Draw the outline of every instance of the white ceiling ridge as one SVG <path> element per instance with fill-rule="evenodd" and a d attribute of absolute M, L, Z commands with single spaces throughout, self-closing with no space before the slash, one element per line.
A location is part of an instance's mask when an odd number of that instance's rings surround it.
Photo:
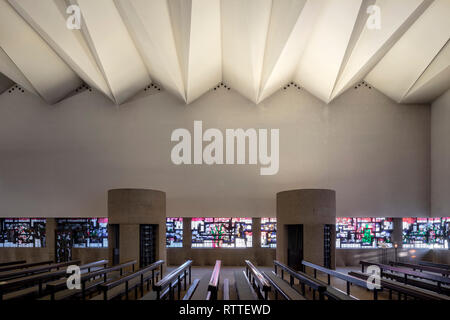
<path fill-rule="evenodd" d="M 304 24 L 309 25 L 313 24 L 310 17 L 305 17 L 305 15 L 311 15 L 312 8 L 318 8 L 310 4 L 312 3 L 307 0 L 301 2 L 301 6 L 296 13 L 295 22 L 290 25 L 289 30 L 286 34 L 281 48 L 280 48 L 270 69 L 267 65 L 267 54 L 270 49 L 271 42 L 269 41 L 270 31 L 273 31 L 274 7 L 275 0 L 272 4 L 271 19 L 267 35 L 265 52 L 263 62 L 263 70 L 257 99 L 257 103 L 261 102 L 273 93 L 283 87 L 283 83 L 281 79 L 276 79 L 283 67 L 283 64 L 289 63 L 289 60 L 296 60 L 294 66 L 298 65 L 301 54 L 303 51 L 307 41 L 302 33 L 302 28 Z M 303 45 L 300 45 L 301 49 L 298 52 L 297 57 L 285 57 L 292 52 L 292 47 L 300 42 L 299 35 L 303 40 Z M 295 69 L 291 69 L 288 77 L 285 76 L 283 80 L 288 81 L 293 81 L 294 77 Z M 277 25 L 276 27 L 280 28 L 283 26 Z M 270 82 L 276 82 L 274 84 Z"/>
<path fill-rule="evenodd" d="M 52 26 L 47 25 L 47 28 L 39 23 L 39 16 L 33 17 L 32 14 L 37 14 L 40 12 L 33 7 L 37 3 L 33 0 L 30 1 L 26 0 L 8 0 L 15 9 L 29 24 L 48 44 L 62 60 L 66 62 L 71 68 L 85 83 L 101 92 L 109 98 L 114 101 L 114 98 L 109 87 L 104 78 L 95 61 L 90 65 L 94 68 L 89 75 L 86 69 L 86 64 L 83 66 L 71 55 L 63 45 L 48 32 Z M 47 10 L 54 9 L 53 13 L 61 14 L 55 3 L 50 1 L 43 4 L 39 2 L 39 6 L 43 6 L 54 5 L 54 7 L 46 7 Z M 63 30 L 66 31 L 65 19 L 61 15 L 59 30 Z M 80 32 L 76 30 L 70 30 L 64 34 L 65 41 L 72 32 Z M 86 53 L 78 44 L 76 40 L 70 42 L 77 44 L 76 49 L 81 49 L 77 53 L 81 52 Z M 56 19 L 54 16 L 50 17 L 47 14 L 45 23 L 50 19 Z M 95 72 L 99 74 L 94 80 Z M 90 58 L 95 59 L 86 55 L 88 62 Z M 53 35 L 60 35 L 53 32 Z M 92 54 L 88 49 L 87 53 Z M 75 49 L 72 45 L 71 50 Z M 81 32 L 79 36 L 83 37 Z M 78 58 L 83 59 L 80 55 Z M 51 14 L 52 12 L 47 12 Z"/>
<path fill-rule="evenodd" d="M 0 72 L 5 76 L 15 83 L 16 83 L 25 89 L 29 92 L 42 98 L 38 92 L 31 83 L 22 72 L 14 63 L 3 49 L 0 46 Z"/>
<path fill-rule="evenodd" d="M 401 101 L 408 103 L 408 99 L 418 91 L 419 91 L 428 84 L 432 82 L 441 75 L 449 70 L 450 66 L 450 38 L 442 48 L 441 48 L 437 54 L 423 71 L 418 78 L 410 87 L 403 97 Z M 435 70 L 434 66 L 437 62 L 443 60 L 444 64 L 442 68 Z M 424 76 L 432 72 L 434 73 L 428 77 L 428 81 Z M 443 89 L 442 92 L 446 92 Z M 440 93 L 436 97 L 440 96 Z"/>
<path fill-rule="evenodd" d="M 357 69 L 359 70 L 353 72 L 353 75 L 349 76 L 350 71 L 348 70 L 349 64 L 352 60 L 353 56 L 357 53 L 358 46 L 364 39 L 365 33 L 362 32 L 354 47 L 352 52 L 342 73 L 339 77 L 332 94 L 332 99 L 336 98 L 355 85 L 354 84 L 366 79 L 365 78 L 397 42 L 426 10 L 434 0 L 422 0 L 420 4 L 411 12 L 401 24 L 390 33 L 388 34 L 386 39 L 380 47 L 371 55 L 366 57 L 362 65 Z"/>

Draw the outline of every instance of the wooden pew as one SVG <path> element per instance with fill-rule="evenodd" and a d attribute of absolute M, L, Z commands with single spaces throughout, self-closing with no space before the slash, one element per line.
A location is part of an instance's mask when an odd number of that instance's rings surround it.
<path fill-rule="evenodd" d="M 406 300 L 408 296 L 418 299 L 427 300 L 450 300 L 450 297 L 431 291 L 404 284 L 394 281 L 386 279 L 380 279 L 380 285 L 385 289 L 389 290 L 389 299 L 392 299 L 392 293 L 393 291 L 398 293 L 399 301 L 403 295 Z M 348 273 L 349 275 L 362 279 L 366 281 L 370 275 L 353 271 Z"/>
<path fill-rule="evenodd" d="M 318 282 L 318 280 L 313 279 L 306 274 L 302 272 L 297 271 L 275 260 L 274 263 L 274 272 L 278 275 L 279 269 L 281 274 L 281 279 L 284 279 L 284 273 L 288 273 L 290 278 L 289 283 L 292 287 L 294 284 L 294 280 L 296 279 L 300 282 L 301 288 L 301 294 L 305 297 L 306 291 L 306 285 L 313 291 L 313 298 L 315 301 L 316 292 L 318 292 L 319 300 L 324 300 L 324 295 L 327 290 L 327 286 L 323 284 Z"/>
<path fill-rule="evenodd" d="M 224 279 L 223 286 L 223 300 L 230 300 L 229 285 L 229 279 Z"/>
<path fill-rule="evenodd" d="M 220 277 L 221 260 L 216 260 L 215 266 L 212 273 L 208 286 L 208 292 L 206 298 L 206 300 L 213 300 L 213 301 L 217 300 L 219 287 Z"/>
<path fill-rule="evenodd" d="M 50 264 L 55 263 L 51 260 L 48 260 L 44 261 L 31 263 L 27 263 L 16 265 L 5 266 L 0 268 L 0 274 L 7 271 L 23 269 L 29 268 L 42 265 Z"/>
<path fill-rule="evenodd" d="M 450 265 L 446 264 L 433 263 L 428 261 L 419 261 L 419 265 L 430 266 L 439 268 L 443 269 L 450 270 Z"/>
<path fill-rule="evenodd" d="M 129 299 L 129 291 L 135 289 L 135 298 L 137 299 L 138 292 L 138 288 L 140 288 L 141 296 L 144 294 L 144 284 L 150 279 L 154 280 L 155 271 L 159 268 L 161 268 L 161 275 L 162 273 L 162 266 L 164 262 L 163 260 L 160 260 L 150 265 L 130 274 L 123 276 L 116 280 L 109 281 L 98 286 L 102 294 L 95 297 L 90 300 L 110 300 L 125 295 L 127 300 Z"/>
<path fill-rule="evenodd" d="M 246 275 L 245 271 L 240 272 L 236 271 L 234 273 L 235 283 L 235 287 L 236 293 L 238 300 L 258 300 L 258 297 L 256 293 L 253 289 L 251 284 Z"/>
<path fill-rule="evenodd" d="M 194 279 L 193 283 L 191 285 L 187 291 L 184 297 L 183 296 L 183 300 L 191 300 L 192 297 L 197 288 L 200 281 L 200 279 Z"/>
<path fill-rule="evenodd" d="M 191 300 L 206 300 L 208 295 L 208 290 L 209 282 L 212 276 L 212 272 L 208 271 L 199 279 L 199 283 L 197 288 L 193 295 L 192 294 Z"/>
<path fill-rule="evenodd" d="M 264 276 L 249 260 L 245 260 L 246 268 L 246 275 L 253 288 L 254 288 L 257 294 L 261 299 L 268 300 L 268 295 L 271 290 L 271 287 L 269 283 Z"/>
<path fill-rule="evenodd" d="M 25 298 L 30 296 L 34 296 L 41 297 L 44 293 L 44 284 L 53 280 L 68 276 L 65 268 L 60 270 L 52 271 L 43 273 L 33 274 L 26 277 L 16 278 L 5 281 L 0 282 L 0 300 L 2 300 L 4 294 L 12 293 L 4 299 L 18 299 Z M 108 262 L 106 260 L 99 261 L 80 266 L 81 271 L 98 266 L 104 265 Z"/>
<path fill-rule="evenodd" d="M 450 274 L 450 270 L 446 269 L 439 268 L 431 266 L 427 266 L 423 265 L 415 264 L 400 262 L 395 262 L 391 261 L 390 260 L 389 265 L 393 266 L 404 267 L 414 270 L 418 270 L 421 272 L 426 271 L 434 273 L 440 274 L 445 277 L 448 277 Z"/>
<path fill-rule="evenodd" d="M 364 273 L 365 266 L 375 265 L 379 267 L 381 271 L 381 275 L 387 277 L 393 278 L 393 276 L 396 277 L 396 275 L 394 274 L 383 272 L 386 271 L 396 272 L 403 275 L 403 283 L 408 284 L 412 278 L 408 278 L 408 276 L 427 280 L 432 281 L 437 283 L 437 287 L 436 292 L 443 293 L 443 288 L 441 284 L 450 285 L 450 278 L 441 276 L 412 270 L 407 268 L 399 267 L 370 262 L 364 261 L 360 261 L 362 268 L 362 273 Z"/>
<path fill-rule="evenodd" d="M 192 260 L 188 260 L 172 271 L 159 281 L 153 286 L 153 291 L 148 293 L 139 300 L 159 300 L 164 299 L 169 294 L 169 300 L 174 300 L 174 291 L 176 287 L 178 291 L 178 300 L 182 299 L 181 298 L 181 281 L 184 280 L 184 290 L 188 289 L 187 288 L 187 278 L 189 275 L 189 284 L 191 284 L 191 274 Z"/>
<path fill-rule="evenodd" d="M 54 269 L 58 270 L 61 268 L 71 265 L 75 265 L 80 263 L 80 260 L 73 260 L 71 261 L 53 264 L 38 266 L 30 268 L 27 268 L 19 270 L 14 270 L 0 273 L 0 280 L 9 280 L 17 278 L 24 277 L 34 274 L 46 272 L 49 272 Z"/>
<path fill-rule="evenodd" d="M 87 293 L 96 290 L 100 284 L 124 275 L 124 269 L 131 267 L 134 273 L 136 260 L 132 260 L 112 267 L 106 267 L 102 269 L 82 274 L 80 279 L 81 285 L 81 289 L 67 289 L 67 280 L 65 279 L 57 280 L 46 284 L 46 291 L 47 295 L 40 300 L 63 300 L 72 298 L 78 296 L 80 296 L 82 300 L 86 300 Z M 149 280 L 146 287 L 149 288 Z"/>
<path fill-rule="evenodd" d="M 330 269 L 311 263 L 307 261 L 303 260 L 302 263 L 305 267 L 313 268 L 314 277 L 316 280 L 318 271 L 327 274 L 327 285 L 330 286 L 331 284 L 331 277 L 335 277 L 342 280 L 346 281 L 346 295 L 351 296 L 350 289 L 351 285 L 355 285 L 365 289 L 367 289 L 367 283 L 358 278 Z M 378 290 L 375 289 L 373 290 L 374 300 L 378 299 Z M 337 290 L 339 289 L 334 288 Z"/>
<path fill-rule="evenodd" d="M 16 260 L 18 261 L 13 261 L 0 263 L 0 267 L 11 266 L 13 265 L 24 264 L 26 263 L 26 260 Z"/>
<path fill-rule="evenodd" d="M 278 300 L 278 296 L 279 294 L 285 298 L 283 299 L 290 300 L 305 300 L 307 299 L 298 292 L 284 280 L 279 277 L 272 271 L 267 273 L 263 271 L 263 274 L 269 282 L 274 289 L 275 291 L 275 299 Z"/>

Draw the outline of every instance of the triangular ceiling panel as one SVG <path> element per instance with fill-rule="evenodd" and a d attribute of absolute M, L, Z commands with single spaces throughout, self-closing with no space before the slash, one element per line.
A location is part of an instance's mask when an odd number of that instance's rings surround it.
<path fill-rule="evenodd" d="M 222 79 L 222 54 L 220 0 L 169 0 L 169 6 L 171 14 L 174 37 L 176 42 L 181 69 L 183 76 L 186 98 L 186 102 L 190 103 L 219 83 Z"/>
<path fill-rule="evenodd" d="M 105 80 L 80 31 L 70 29 L 66 27 L 65 0 L 42 1 L 28 0 L 9 0 L 10 3 L 16 10 L 41 36 L 55 51 L 78 75 L 85 83 L 103 93 L 110 98 L 114 100 L 107 83 Z"/>
<path fill-rule="evenodd" d="M 150 78 L 137 49 L 130 37 L 127 29 L 113 1 L 109 0 L 71 0 L 71 3 L 79 6 L 83 18 L 81 26 L 84 36 L 88 43 L 107 82 L 116 102 L 119 104 L 130 98 L 146 86 L 151 82 Z"/>
<path fill-rule="evenodd" d="M 189 104 L 221 82 L 258 104 L 288 83 L 293 81 L 320 99 L 328 103 L 359 82 L 364 80 L 399 103 L 429 103 L 450 87 L 449 74 L 450 0 L 150 0 L 0 0 L 0 72 L 25 89 L 41 96 L 49 103 L 54 103 L 80 91 L 75 91 L 83 82 L 120 104 L 140 95 L 153 82 Z M 71 18 L 67 8 L 76 5 L 81 14 L 81 30 L 66 28 L 66 22 Z M 369 28 L 367 23 L 379 12 L 380 28 Z"/>
<path fill-rule="evenodd" d="M 0 46 L 7 55 L 20 70 L 26 79 L 30 82 L 33 87 L 48 103 L 52 104 L 57 102 L 65 97 L 78 86 L 82 83 L 81 80 L 32 28 L 23 20 L 6 0 L 0 0 Z"/>
<path fill-rule="evenodd" d="M 446 0 L 435 0 L 392 48 L 366 77 L 366 81 L 374 86 L 397 102 L 403 102 L 414 85 L 446 44 L 450 36 L 450 1 Z"/>
<path fill-rule="evenodd" d="M 311 93 L 326 102 L 329 102 L 342 65 L 361 9 L 362 0 L 350 0 L 344 1 L 324 0 L 319 1 L 325 1 L 321 12 L 318 17 L 304 53 L 300 61 L 295 79 L 299 84 Z"/>

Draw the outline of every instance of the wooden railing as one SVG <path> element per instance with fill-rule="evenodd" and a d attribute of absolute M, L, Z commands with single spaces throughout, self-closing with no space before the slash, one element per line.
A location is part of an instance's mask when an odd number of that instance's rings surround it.
<path fill-rule="evenodd" d="M 314 271 L 314 278 L 317 278 L 317 271 L 327 274 L 327 282 L 329 286 L 331 283 L 331 276 L 335 277 L 342 280 L 346 281 L 346 291 L 347 295 L 351 295 L 350 289 L 351 285 L 355 285 L 367 289 L 367 282 L 355 277 L 323 267 L 303 260 L 302 263 L 304 266 L 312 268 Z M 374 300 L 378 299 L 378 290 L 374 288 L 373 292 L 374 296 Z"/>
<path fill-rule="evenodd" d="M 450 270 L 450 265 L 446 264 L 433 263 L 428 261 L 421 261 L 420 260 L 419 265 L 430 266 L 439 268 L 443 269 Z"/>
<path fill-rule="evenodd" d="M 383 288 L 389 290 L 389 299 L 392 299 L 392 291 L 398 292 L 398 299 L 401 300 L 403 294 L 405 301 L 408 296 L 418 299 L 423 300 L 450 300 L 450 297 L 444 295 L 438 294 L 432 291 L 420 289 L 416 287 L 411 286 L 402 284 L 398 282 L 390 280 L 381 279 L 380 283 Z M 348 273 L 353 276 L 367 281 L 370 275 L 352 271 Z"/>
<path fill-rule="evenodd" d="M 304 297 L 306 293 L 306 285 L 313 290 L 313 299 L 315 299 L 315 293 L 317 292 L 319 296 L 319 300 L 324 300 L 324 294 L 326 290 L 326 287 L 312 280 L 306 276 L 285 265 L 278 261 L 274 261 L 274 265 L 275 273 L 278 274 L 278 270 L 282 271 L 281 272 L 281 277 L 283 280 L 285 272 L 289 274 L 290 278 L 289 282 L 291 286 L 294 284 L 294 279 L 299 280 L 301 286 L 302 294 Z"/>
<path fill-rule="evenodd" d="M 162 266 L 164 262 L 163 260 L 160 260 L 150 265 L 130 274 L 122 277 L 116 280 L 113 280 L 99 285 L 99 289 L 103 292 L 103 296 L 104 300 L 108 300 L 108 291 L 113 288 L 125 283 L 125 288 L 124 293 L 128 300 L 128 293 L 130 288 L 129 285 L 129 281 L 134 279 L 140 276 L 140 283 L 139 285 L 141 290 L 141 294 L 143 294 L 144 282 L 145 282 L 144 275 L 151 271 L 152 271 L 152 277 L 154 277 L 154 271 L 160 267 L 162 272 Z"/>
<path fill-rule="evenodd" d="M 59 270 L 53 271 L 34 274 L 30 276 L 16 278 L 5 281 L 0 281 L 0 301 L 3 297 L 3 294 L 14 291 L 18 289 L 26 288 L 31 286 L 38 285 L 38 295 L 40 296 L 44 293 L 43 289 L 43 285 L 48 282 L 67 276 L 67 272 L 66 269 Z M 80 270 L 85 270 L 85 269 L 93 267 L 96 262 L 80 266 Z M 80 261 L 71 261 L 70 264 L 75 264 Z M 103 264 L 104 260 L 100 262 Z M 62 268 L 61 264 L 57 264 L 61 266 Z"/>
<path fill-rule="evenodd" d="M 403 283 L 408 284 L 408 276 L 413 277 L 419 278 L 436 282 L 437 284 L 437 292 L 442 294 L 442 284 L 450 285 L 450 278 L 432 274 L 416 271 L 406 268 L 396 267 L 372 262 L 364 261 L 360 261 L 362 268 L 363 274 L 365 266 L 369 266 L 374 265 L 379 267 L 382 275 L 389 277 L 389 273 L 383 273 L 384 270 L 391 271 L 403 274 L 404 280 L 403 278 Z"/>
<path fill-rule="evenodd" d="M 210 279 L 208 287 L 208 293 L 206 299 L 207 300 L 217 300 L 218 292 L 219 288 L 220 274 L 221 264 L 221 260 L 216 260 L 215 266 Z"/>
<path fill-rule="evenodd" d="M 247 277 L 252 285 L 256 290 L 255 290 L 260 297 L 261 298 L 265 300 L 269 299 L 268 298 L 268 295 L 271 289 L 271 287 L 269 283 L 265 277 L 263 275 L 249 260 L 245 260 L 246 268 L 246 273 Z"/>
<path fill-rule="evenodd" d="M 18 260 L 16 261 L 12 261 L 0 263 L 0 267 L 11 266 L 13 265 L 24 264 L 26 263 L 26 260 Z"/>
<path fill-rule="evenodd" d="M 421 265 L 408 263 L 390 261 L 389 264 L 392 266 L 404 267 L 412 269 L 412 270 L 427 271 L 434 273 L 440 274 L 445 277 L 446 277 L 450 276 L 450 271 L 449 269 L 437 268 L 439 267 Z"/>
<path fill-rule="evenodd" d="M 159 300 L 164 296 L 163 292 L 168 289 L 169 297 L 170 301 L 174 299 L 173 283 L 178 286 L 178 298 L 180 301 L 181 283 L 182 278 L 184 278 L 184 289 L 187 290 L 187 277 L 189 274 L 189 284 L 191 284 L 191 272 L 192 260 L 188 260 L 180 266 L 175 269 L 155 284 L 153 289 L 156 291 L 156 299 Z"/>
<path fill-rule="evenodd" d="M 74 260 L 70 261 L 61 263 L 45 265 L 46 266 L 40 266 L 29 268 L 19 270 L 15 270 L 7 272 L 4 272 L 0 274 L 0 279 L 3 280 L 9 280 L 26 276 L 44 272 L 48 272 L 54 269 L 58 270 L 61 268 L 66 267 L 70 265 L 76 265 L 80 263 L 80 260 Z"/>
<path fill-rule="evenodd" d="M 84 301 L 86 297 L 86 283 L 94 278 L 103 276 L 105 282 L 107 282 L 107 278 L 108 274 L 115 271 L 119 271 L 122 276 L 124 268 L 132 267 L 132 271 L 134 271 L 134 267 L 137 262 L 136 260 L 132 260 L 115 266 L 110 267 L 106 267 L 103 269 L 90 272 L 81 275 L 80 281 L 81 283 L 81 296 Z M 55 300 L 55 294 L 57 291 L 65 289 L 67 286 L 66 280 L 64 279 L 45 284 L 46 285 L 46 289 L 50 294 L 51 300 Z"/>
<path fill-rule="evenodd" d="M 53 264 L 54 262 L 51 260 L 46 260 L 48 261 L 43 261 L 32 263 L 26 263 L 18 265 L 13 265 L 5 266 L 0 268 L 0 275 L 4 272 L 14 270 L 24 269 L 38 266 L 45 265 Z"/>

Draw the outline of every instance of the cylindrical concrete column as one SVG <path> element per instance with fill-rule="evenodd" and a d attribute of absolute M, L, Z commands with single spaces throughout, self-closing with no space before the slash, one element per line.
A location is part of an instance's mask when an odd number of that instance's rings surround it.
<path fill-rule="evenodd" d="M 335 229 L 336 213 L 336 194 L 334 190 L 322 189 L 300 189 L 277 193 L 277 245 L 276 256 L 278 260 L 286 264 L 288 263 L 288 229 L 293 230 L 289 225 L 303 225 L 303 230 L 302 238 L 303 246 L 303 259 L 319 265 L 324 265 L 324 225 L 331 225 Z M 335 268 L 335 232 L 332 232 L 331 241 L 331 267 Z"/>
<path fill-rule="evenodd" d="M 156 255 L 157 259 L 166 260 L 165 235 L 166 237 L 166 195 L 163 191 L 144 189 L 114 189 L 108 191 L 108 219 L 110 224 L 119 224 L 120 228 L 119 244 L 120 258 L 121 262 L 132 259 L 139 260 L 140 252 L 140 225 L 143 224 L 157 225 L 156 248 Z"/>

